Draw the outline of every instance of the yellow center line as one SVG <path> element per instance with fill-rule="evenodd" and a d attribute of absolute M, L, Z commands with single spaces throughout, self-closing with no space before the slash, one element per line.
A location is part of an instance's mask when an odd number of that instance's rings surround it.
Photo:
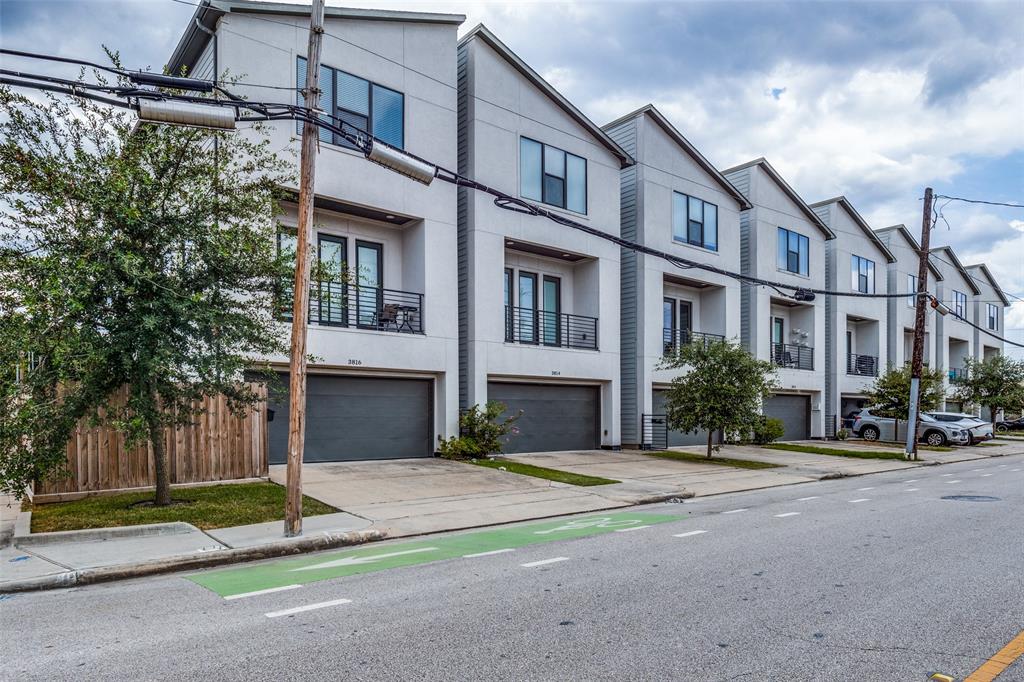
<path fill-rule="evenodd" d="M 1024 654 L 1024 631 L 1022 631 L 1003 648 L 995 654 L 963 681 L 966 682 L 990 682 L 994 680 L 1020 657 Z"/>

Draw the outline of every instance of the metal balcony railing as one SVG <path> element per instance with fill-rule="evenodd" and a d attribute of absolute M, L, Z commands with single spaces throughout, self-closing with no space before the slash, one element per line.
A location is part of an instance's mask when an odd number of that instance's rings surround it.
<path fill-rule="evenodd" d="M 310 289 L 309 322 L 313 324 L 416 334 L 423 334 L 423 294 L 362 285 L 331 282 L 313 282 Z M 281 287 L 279 298 L 279 318 L 286 320 L 291 320 L 292 308 L 291 281 Z"/>
<path fill-rule="evenodd" d="M 597 318 L 593 317 L 546 311 L 510 306 L 505 306 L 505 340 L 509 342 L 592 350 L 598 350 Z"/>
<path fill-rule="evenodd" d="M 666 356 L 674 355 L 682 346 L 694 343 L 704 344 L 706 346 L 712 343 L 721 342 L 726 339 L 723 335 L 699 332 L 683 329 L 663 328 L 663 351 Z"/>
<path fill-rule="evenodd" d="M 790 344 L 773 343 L 771 346 L 771 359 L 773 363 L 781 367 L 804 370 L 814 370 L 813 355 L 814 350 L 813 347 Z"/>
<path fill-rule="evenodd" d="M 878 358 L 874 356 L 851 353 L 847 353 L 847 369 L 846 371 L 848 375 L 878 377 Z"/>
<path fill-rule="evenodd" d="M 948 370 L 948 375 L 949 381 L 953 382 L 962 380 L 967 378 L 968 372 L 967 368 L 951 367 Z"/>

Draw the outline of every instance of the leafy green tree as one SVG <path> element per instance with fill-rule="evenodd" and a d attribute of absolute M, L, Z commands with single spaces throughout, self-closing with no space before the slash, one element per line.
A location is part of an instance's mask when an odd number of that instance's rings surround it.
<path fill-rule="evenodd" d="M 666 395 L 666 418 L 669 429 L 684 431 L 707 430 L 707 456 L 711 458 L 714 448 L 712 438 L 715 431 L 748 432 L 760 423 L 762 402 L 775 390 L 775 369 L 771 363 L 757 359 L 737 344 L 723 341 L 707 343 L 693 343 L 682 345 L 678 351 L 662 363 L 662 368 L 687 370 L 673 379 Z"/>
<path fill-rule="evenodd" d="M 957 398 L 967 404 L 987 407 L 990 411 L 991 420 L 996 421 L 998 410 L 1017 411 L 1024 409 L 1024 361 L 1014 360 L 1004 355 L 1000 354 L 981 360 L 966 358 L 966 376 L 954 381 L 954 392 Z"/>
<path fill-rule="evenodd" d="M 895 434 L 898 434 L 898 426 L 901 418 L 906 420 L 910 410 L 911 366 L 905 365 L 897 367 L 890 366 L 887 371 L 877 378 L 873 384 L 866 392 L 867 401 L 872 407 L 872 411 L 883 417 L 895 419 Z M 944 399 L 943 374 L 937 369 L 923 368 L 919 389 L 919 412 L 937 409 Z"/>
<path fill-rule="evenodd" d="M 157 505 L 170 504 L 169 471 L 163 436 L 166 427 L 192 422 L 197 414 L 196 400 L 222 393 L 239 412 L 259 399 L 239 381 L 256 358 L 287 349 L 272 315 L 272 291 L 290 269 L 274 248 L 280 187 L 292 177 L 292 162 L 275 154 L 262 130 L 233 133 L 138 123 L 133 113 L 74 97 L 32 99 L 0 87 L 0 261 L 0 489 L 19 496 L 32 481 L 62 474 L 67 439 L 79 420 L 105 421 L 124 433 L 129 444 L 149 443 L 154 454 Z M 119 405 L 111 397 L 121 386 L 127 386 L 128 402 Z"/>

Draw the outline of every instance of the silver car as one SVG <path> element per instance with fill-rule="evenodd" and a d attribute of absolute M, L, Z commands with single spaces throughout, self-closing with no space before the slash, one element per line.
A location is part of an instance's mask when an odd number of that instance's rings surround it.
<path fill-rule="evenodd" d="M 977 416 L 963 413 L 945 412 L 927 412 L 928 415 L 941 422 L 954 423 L 958 424 L 969 432 L 972 444 L 990 440 L 994 438 L 993 428 L 991 423 L 983 420 Z"/>
<path fill-rule="evenodd" d="M 922 412 L 919 427 L 919 440 L 931 446 L 942 446 L 950 444 L 964 445 L 970 443 L 970 432 L 958 423 L 940 421 Z M 874 414 L 870 408 L 865 408 L 853 415 L 851 429 L 853 434 L 868 441 L 875 441 L 881 439 L 892 441 L 901 440 L 896 433 L 896 420 Z M 901 425 L 906 429 L 906 420 L 900 420 Z"/>

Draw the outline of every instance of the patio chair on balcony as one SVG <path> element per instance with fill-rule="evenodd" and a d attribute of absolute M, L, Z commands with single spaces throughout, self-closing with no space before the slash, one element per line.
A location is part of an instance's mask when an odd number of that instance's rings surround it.
<path fill-rule="evenodd" d="M 396 304 L 384 304 L 380 310 L 377 325 L 378 329 L 385 331 L 392 329 L 399 332 L 399 306 Z"/>

